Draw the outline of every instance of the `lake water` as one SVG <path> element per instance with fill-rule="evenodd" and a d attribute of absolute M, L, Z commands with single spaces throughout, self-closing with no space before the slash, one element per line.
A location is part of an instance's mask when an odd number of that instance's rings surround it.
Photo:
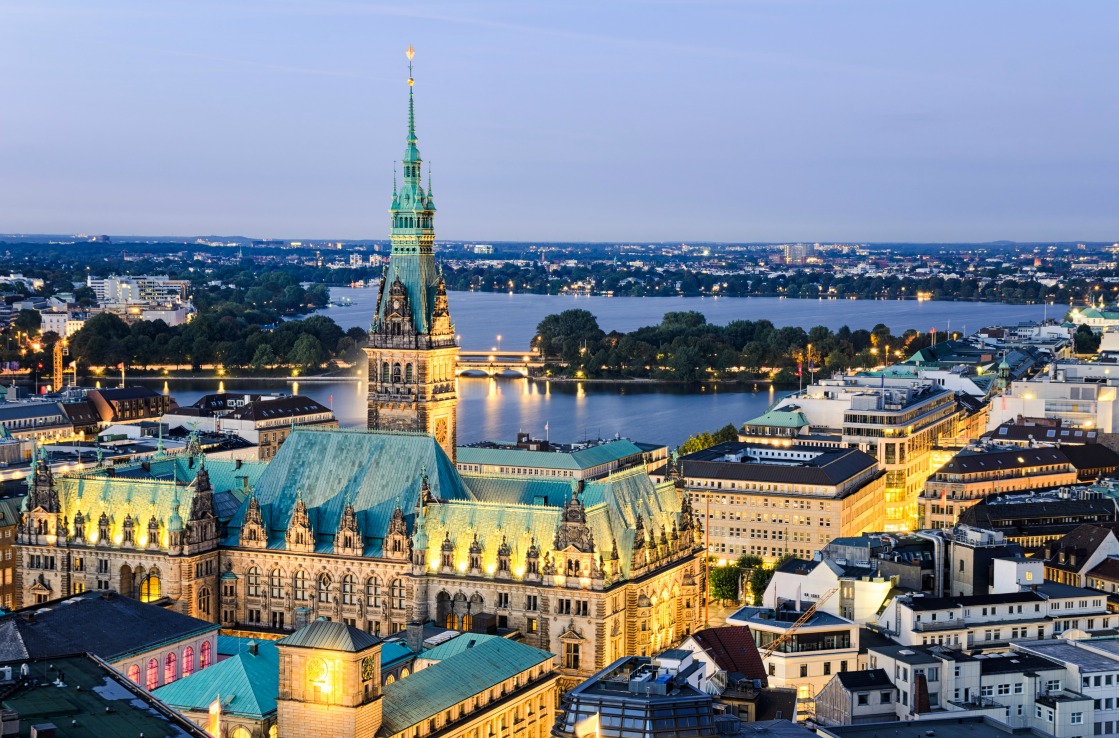
<path fill-rule="evenodd" d="M 935 327 L 938 331 L 974 331 L 985 326 L 1063 316 L 1063 306 L 1013 305 L 974 302 L 846 300 L 810 300 L 769 297 L 731 298 L 697 297 L 612 297 L 560 296 L 451 291 L 448 295 L 451 314 L 465 350 L 484 351 L 496 348 L 500 334 L 502 350 L 527 350 L 539 322 L 547 315 L 578 307 L 594 313 L 602 329 L 625 332 L 659 323 L 665 312 L 694 310 L 703 313 L 711 323 L 725 324 L 733 320 L 769 320 L 777 326 L 800 326 L 807 330 L 820 324 L 834 330 L 846 325 L 853 329 L 870 329 L 878 323 L 886 323 L 897 336 L 911 328 L 926 332 Z M 357 326 L 367 329 L 373 314 L 377 290 L 373 288 L 330 288 L 332 301 L 351 300 L 351 305 L 328 307 L 321 311 L 345 328 Z"/>
<path fill-rule="evenodd" d="M 565 441 L 620 436 L 676 446 L 696 432 L 716 429 L 728 423 L 739 424 L 764 412 L 781 394 L 749 384 L 732 388 L 718 387 L 687 388 L 656 384 L 547 382 L 508 377 L 492 378 L 460 377 L 458 435 L 461 444 L 487 439 L 510 440 L 521 430 L 542 438 L 547 423 L 551 439 Z M 803 300 L 776 298 L 619 298 L 452 292 L 448 296 L 462 345 L 468 350 L 491 350 L 501 337 L 501 349 L 527 350 L 537 324 L 547 315 L 571 308 L 584 308 L 595 314 L 604 330 L 626 331 L 659 322 L 665 312 L 691 310 L 702 312 L 712 323 L 723 324 L 736 319 L 767 319 L 778 325 L 870 328 L 883 321 L 897 334 L 909 328 L 972 331 L 987 325 L 1040 319 L 1047 313 L 1044 306 L 1017 306 L 987 303 L 850 300 Z M 358 428 L 365 424 L 365 383 L 356 381 L 304 382 L 233 379 L 222 384 L 226 392 L 297 391 L 331 407 L 343 425 Z M 368 326 L 374 307 L 376 289 L 331 288 L 333 300 L 351 299 L 352 305 L 330 307 L 322 311 L 344 327 Z M 171 394 L 185 406 L 205 393 L 219 391 L 218 380 L 134 380 Z M 1048 312 L 1056 317 L 1062 308 L 1050 306 Z"/>
<path fill-rule="evenodd" d="M 512 440 L 520 430 L 543 438 L 547 423 L 549 436 L 556 441 L 573 441 L 588 438 L 608 438 L 617 434 L 641 441 L 678 445 L 694 433 L 718 428 L 729 423 L 741 423 L 764 412 L 783 393 L 745 385 L 736 390 L 707 387 L 689 391 L 670 385 L 639 385 L 631 383 L 577 383 L 533 381 L 520 378 L 489 378 L 459 377 L 458 436 L 460 444 L 489 439 Z M 188 379 L 181 380 L 129 379 L 129 385 L 139 384 L 170 393 L 182 405 L 190 405 L 202 395 L 223 389 L 227 392 L 296 391 L 332 407 L 342 426 L 361 427 L 365 424 L 365 383 L 356 381 L 298 382 L 283 380 L 230 380 Z"/>

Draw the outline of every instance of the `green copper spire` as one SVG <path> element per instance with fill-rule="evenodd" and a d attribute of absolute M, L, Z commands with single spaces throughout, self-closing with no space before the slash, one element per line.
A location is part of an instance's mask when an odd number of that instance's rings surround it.
<path fill-rule="evenodd" d="M 372 323 L 372 332 L 387 331 L 389 322 L 397 321 L 392 331 L 400 331 L 400 321 L 410 324 L 415 333 L 420 335 L 443 334 L 445 326 L 433 331 L 435 306 L 438 296 L 439 277 L 433 256 L 435 208 L 429 191 L 425 192 L 422 179 L 423 162 L 419 151 L 415 123 L 413 48 L 408 46 L 408 123 L 405 152 L 402 160 L 403 176 L 398 188 L 394 169 L 394 188 L 391 207 L 391 254 L 380 293 L 377 312 Z"/>

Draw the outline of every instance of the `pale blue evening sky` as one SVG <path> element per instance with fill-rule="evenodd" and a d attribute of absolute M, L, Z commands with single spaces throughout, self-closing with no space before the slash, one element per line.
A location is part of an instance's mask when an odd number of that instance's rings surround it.
<path fill-rule="evenodd" d="M 370 238 L 386 236 L 393 160 L 401 155 L 406 119 L 405 46 L 416 45 L 417 111 L 421 153 L 433 163 L 439 237 L 486 240 L 892 240 L 925 241 L 1119 239 L 1119 2 L 793 0 L 469 2 L 314 0 L 0 0 L 0 232 L 68 232 Z"/>

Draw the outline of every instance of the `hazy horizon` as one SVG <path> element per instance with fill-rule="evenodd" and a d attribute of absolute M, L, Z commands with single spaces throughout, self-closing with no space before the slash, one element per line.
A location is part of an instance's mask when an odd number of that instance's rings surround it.
<path fill-rule="evenodd" d="M 5 104 L 0 110 L 0 231 L 25 233 L 232 234 L 263 238 L 384 239 L 394 162 L 402 154 L 407 108 L 405 46 L 416 46 L 416 109 L 420 151 L 433 166 L 437 239 L 487 242 L 731 243 L 840 242 L 857 243 L 1116 242 L 1119 238 L 1119 52 L 1111 37 L 1119 7 L 1103 0 L 1066 5 L 1003 0 L 915 5 L 874 0 L 628 1 L 554 5 L 501 2 L 403 4 L 334 0 L 265 0 L 177 2 L 0 0 L 0 94 Z"/>

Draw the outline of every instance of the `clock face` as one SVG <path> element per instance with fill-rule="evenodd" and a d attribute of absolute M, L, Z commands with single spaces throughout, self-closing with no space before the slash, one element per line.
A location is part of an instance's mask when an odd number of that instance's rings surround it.
<path fill-rule="evenodd" d="M 448 430 L 447 422 L 445 418 L 440 418 L 436 421 L 435 430 L 435 438 L 440 444 L 444 444 L 447 440 Z"/>
<path fill-rule="evenodd" d="M 392 301 L 392 305 L 394 310 L 398 310 L 400 307 L 400 303 L 399 299 L 395 299 Z"/>
<path fill-rule="evenodd" d="M 362 680 L 365 681 L 371 680 L 375 678 L 376 670 L 376 663 L 374 657 L 370 656 L 363 659 L 361 667 L 362 669 Z"/>

